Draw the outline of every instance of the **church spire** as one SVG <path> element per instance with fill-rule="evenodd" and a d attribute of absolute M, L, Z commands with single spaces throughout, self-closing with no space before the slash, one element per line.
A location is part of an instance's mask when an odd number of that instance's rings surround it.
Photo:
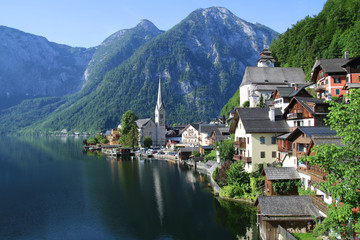
<path fill-rule="evenodd" d="M 164 109 L 164 105 L 162 99 L 161 81 L 161 75 L 159 75 L 159 81 L 158 90 L 158 94 L 156 108 L 160 110 L 160 109 Z"/>

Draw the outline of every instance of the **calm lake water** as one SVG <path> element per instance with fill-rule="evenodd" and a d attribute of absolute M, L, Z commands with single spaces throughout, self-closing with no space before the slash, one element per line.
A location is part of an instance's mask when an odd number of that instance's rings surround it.
<path fill-rule="evenodd" d="M 254 207 L 244 204 L 237 204 L 218 200 L 213 197 L 203 176 L 169 162 L 157 160 L 148 161 L 138 160 L 114 161 L 101 157 L 82 154 L 82 139 L 53 137 L 33 138 L 16 137 L 0 139 L 0 140 L 0 239 L 196 239 L 258 239 L 256 228 L 256 213 Z"/>

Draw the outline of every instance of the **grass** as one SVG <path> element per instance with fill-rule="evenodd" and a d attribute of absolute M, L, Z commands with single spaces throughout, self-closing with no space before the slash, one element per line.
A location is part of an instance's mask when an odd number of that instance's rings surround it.
<path fill-rule="evenodd" d="M 311 233 L 292 233 L 292 234 L 296 239 L 301 240 L 316 240 L 317 238 Z"/>

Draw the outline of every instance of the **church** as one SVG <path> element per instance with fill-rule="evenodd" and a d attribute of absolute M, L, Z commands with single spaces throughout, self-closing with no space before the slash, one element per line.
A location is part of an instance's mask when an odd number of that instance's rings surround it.
<path fill-rule="evenodd" d="M 146 136 L 148 136 L 152 139 L 153 145 L 154 146 L 162 146 L 166 144 L 166 136 L 165 113 L 165 106 L 164 106 L 162 98 L 161 79 L 159 78 L 158 94 L 157 99 L 155 110 L 155 122 L 150 118 L 142 119 L 138 119 L 136 122 L 138 128 L 139 134 L 139 145 L 143 145 L 143 141 Z"/>

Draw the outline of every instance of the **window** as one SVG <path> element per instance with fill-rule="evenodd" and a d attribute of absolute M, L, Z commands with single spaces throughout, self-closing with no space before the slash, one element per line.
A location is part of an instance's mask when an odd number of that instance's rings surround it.
<path fill-rule="evenodd" d="M 328 84 L 328 80 L 327 78 L 325 84 L 327 85 Z"/>
<path fill-rule="evenodd" d="M 335 94 L 338 95 L 340 94 L 340 89 L 335 89 Z"/>
<path fill-rule="evenodd" d="M 261 158 L 265 158 L 265 152 L 260 152 L 260 156 Z"/>
<path fill-rule="evenodd" d="M 276 158 L 276 151 L 272 151 L 272 158 Z"/>
<path fill-rule="evenodd" d="M 334 78 L 334 83 L 341 83 L 341 79 L 339 78 Z"/>
<path fill-rule="evenodd" d="M 260 137 L 260 144 L 265 144 L 265 137 Z"/>
<path fill-rule="evenodd" d="M 349 79 L 350 81 L 349 77 L 346 77 L 346 82 L 350 83 L 348 82 L 350 82 Z"/>
<path fill-rule="evenodd" d="M 271 137 L 271 144 L 276 144 L 276 137 Z"/>
<path fill-rule="evenodd" d="M 249 144 L 249 137 L 247 137 L 247 144 Z"/>

